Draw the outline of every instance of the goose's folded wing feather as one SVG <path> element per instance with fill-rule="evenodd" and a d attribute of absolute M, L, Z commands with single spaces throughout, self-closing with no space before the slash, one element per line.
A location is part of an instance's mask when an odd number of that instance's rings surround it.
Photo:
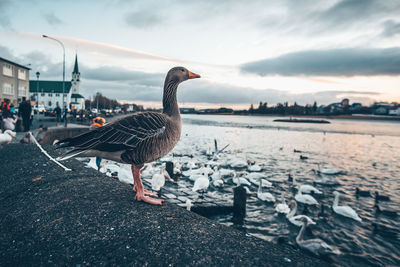
<path fill-rule="evenodd" d="M 96 129 L 73 138 L 70 138 L 60 141 L 58 147 L 68 147 L 72 146 L 80 150 L 94 149 L 98 150 L 115 151 L 126 149 L 132 149 L 136 148 L 138 144 L 150 138 L 154 138 L 163 133 L 165 130 L 167 119 L 165 115 L 161 113 L 151 112 L 145 112 L 124 118 Z"/>

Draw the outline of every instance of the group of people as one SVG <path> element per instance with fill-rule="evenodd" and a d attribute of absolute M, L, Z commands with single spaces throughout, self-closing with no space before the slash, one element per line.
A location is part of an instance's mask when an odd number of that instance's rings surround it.
<path fill-rule="evenodd" d="M 13 104 L 10 104 L 10 99 L 5 98 L 0 107 L 1 115 L 1 121 L 2 123 L 1 128 L 3 131 L 8 130 L 15 131 L 17 122 L 21 117 L 22 123 L 23 131 L 28 132 L 30 128 L 33 116 L 32 113 L 32 109 L 31 105 L 30 100 L 23 97 L 20 103 L 18 108 L 18 112 L 15 112 L 15 108 Z"/>

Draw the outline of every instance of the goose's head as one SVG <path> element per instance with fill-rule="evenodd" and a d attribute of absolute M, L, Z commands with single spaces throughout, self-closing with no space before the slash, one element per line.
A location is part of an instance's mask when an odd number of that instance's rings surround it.
<path fill-rule="evenodd" d="M 180 83 L 189 79 L 200 78 L 200 75 L 194 73 L 190 71 L 183 67 L 175 67 L 171 69 L 170 69 L 166 77 L 166 81 L 173 81 L 179 83 Z"/>
<path fill-rule="evenodd" d="M 16 133 L 11 131 L 12 130 L 7 130 L 3 133 L 6 134 L 7 134 L 14 138 L 16 138 Z"/>

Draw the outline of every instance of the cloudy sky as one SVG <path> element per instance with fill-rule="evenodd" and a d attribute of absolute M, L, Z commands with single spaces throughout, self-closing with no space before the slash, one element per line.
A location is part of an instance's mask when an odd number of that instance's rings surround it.
<path fill-rule="evenodd" d="M 347 96 L 353 102 L 371 103 L 375 100 L 400 101 L 400 1 L 344 0 L 319 1 L 295 0 L 267 1 L 211 0 L 195 1 L 179 0 L 157 1 L 150 0 L 144 1 L 115 0 L 111 1 L 56 1 L 0 0 L 0 56 L 31 67 L 31 79 L 36 79 L 34 72 L 40 71 L 42 80 L 62 80 L 62 47 L 54 41 L 40 37 L 44 34 L 57 38 L 65 44 L 66 54 L 66 79 L 70 80 L 75 53 L 78 54 L 82 83 L 81 88 L 82 94 L 88 97 L 98 92 L 117 99 L 155 105 L 161 100 L 163 82 L 167 71 L 173 66 L 181 65 L 201 75 L 201 79 L 185 82 L 179 87 L 178 100 L 185 106 L 199 106 L 218 105 L 243 107 L 261 101 L 273 104 L 286 101 L 304 104 L 316 101 L 320 104 L 335 102 Z"/>

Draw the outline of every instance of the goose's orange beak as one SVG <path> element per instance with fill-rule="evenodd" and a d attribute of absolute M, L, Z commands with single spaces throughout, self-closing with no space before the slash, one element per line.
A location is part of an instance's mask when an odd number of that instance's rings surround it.
<path fill-rule="evenodd" d="M 192 72 L 189 71 L 189 79 L 200 78 L 201 76 Z"/>

